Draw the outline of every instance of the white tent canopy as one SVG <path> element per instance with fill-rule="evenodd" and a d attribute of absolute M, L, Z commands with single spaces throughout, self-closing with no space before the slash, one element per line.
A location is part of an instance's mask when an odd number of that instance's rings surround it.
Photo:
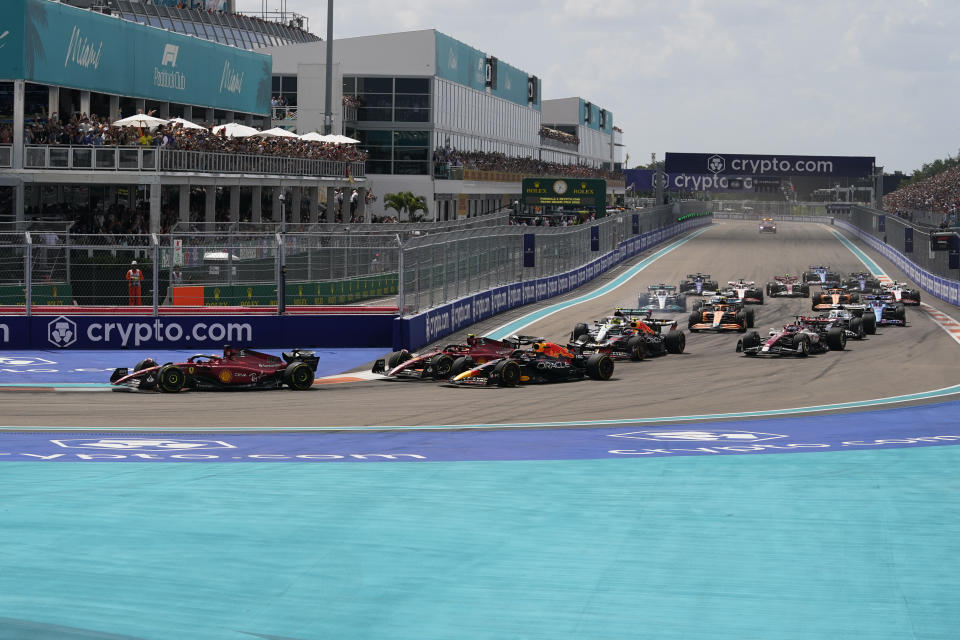
<path fill-rule="evenodd" d="M 327 137 L 317 132 L 310 132 L 299 137 L 304 141 L 321 142 L 326 142 Z"/>
<path fill-rule="evenodd" d="M 247 137 L 259 133 L 258 129 L 237 123 L 230 123 L 213 127 L 212 132 L 217 135 L 221 135 L 221 131 L 227 137 Z"/>
<path fill-rule="evenodd" d="M 113 126 L 120 127 L 136 127 L 152 129 L 160 125 L 167 123 L 167 120 L 144 114 L 137 114 L 112 122 Z"/>

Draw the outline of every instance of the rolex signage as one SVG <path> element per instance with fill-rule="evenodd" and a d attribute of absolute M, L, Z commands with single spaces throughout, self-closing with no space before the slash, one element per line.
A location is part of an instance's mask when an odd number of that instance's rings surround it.
<path fill-rule="evenodd" d="M 594 209 L 605 207 L 606 191 L 606 181 L 593 179 L 535 178 L 527 178 L 522 181 L 523 205 L 557 205 L 585 207 Z"/>

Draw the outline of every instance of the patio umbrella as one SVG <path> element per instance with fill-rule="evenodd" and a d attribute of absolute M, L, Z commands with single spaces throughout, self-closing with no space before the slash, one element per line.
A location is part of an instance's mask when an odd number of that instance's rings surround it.
<path fill-rule="evenodd" d="M 179 117 L 175 117 L 167 121 L 171 124 L 177 124 L 186 129 L 205 130 L 207 129 L 200 125 L 194 123 L 185 119 Z"/>
<path fill-rule="evenodd" d="M 339 134 L 335 134 L 328 137 L 330 142 L 338 144 L 357 144 L 361 141 Z"/>
<path fill-rule="evenodd" d="M 212 132 L 218 135 L 223 132 L 226 137 L 247 137 L 259 133 L 258 129 L 237 123 L 230 123 L 213 127 Z"/>
<path fill-rule="evenodd" d="M 317 132 L 311 132 L 300 136 L 301 140 L 308 141 L 325 142 L 327 137 Z"/>
<path fill-rule="evenodd" d="M 264 137 L 275 137 L 294 138 L 298 138 L 300 137 L 286 129 L 278 127 L 277 127 L 256 133 L 255 136 Z"/>
<path fill-rule="evenodd" d="M 163 124 L 167 124 L 167 120 L 144 114 L 137 114 L 112 122 L 113 126 L 120 127 L 135 127 L 151 129 Z"/>

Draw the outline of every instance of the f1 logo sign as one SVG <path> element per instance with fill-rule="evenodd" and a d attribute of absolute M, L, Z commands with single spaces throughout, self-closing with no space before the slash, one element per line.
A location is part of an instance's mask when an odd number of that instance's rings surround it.
<path fill-rule="evenodd" d="M 179 48 L 177 45 L 170 44 L 166 44 L 162 56 L 161 66 L 165 66 L 169 65 L 175 68 L 177 60 Z"/>

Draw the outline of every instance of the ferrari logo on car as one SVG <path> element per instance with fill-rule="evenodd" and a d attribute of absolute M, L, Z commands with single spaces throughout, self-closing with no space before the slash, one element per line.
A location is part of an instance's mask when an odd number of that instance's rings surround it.
<path fill-rule="evenodd" d="M 229 382 L 232 378 L 232 373 L 228 370 L 222 370 L 219 375 L 220 380 L 225 383 Z"/>

